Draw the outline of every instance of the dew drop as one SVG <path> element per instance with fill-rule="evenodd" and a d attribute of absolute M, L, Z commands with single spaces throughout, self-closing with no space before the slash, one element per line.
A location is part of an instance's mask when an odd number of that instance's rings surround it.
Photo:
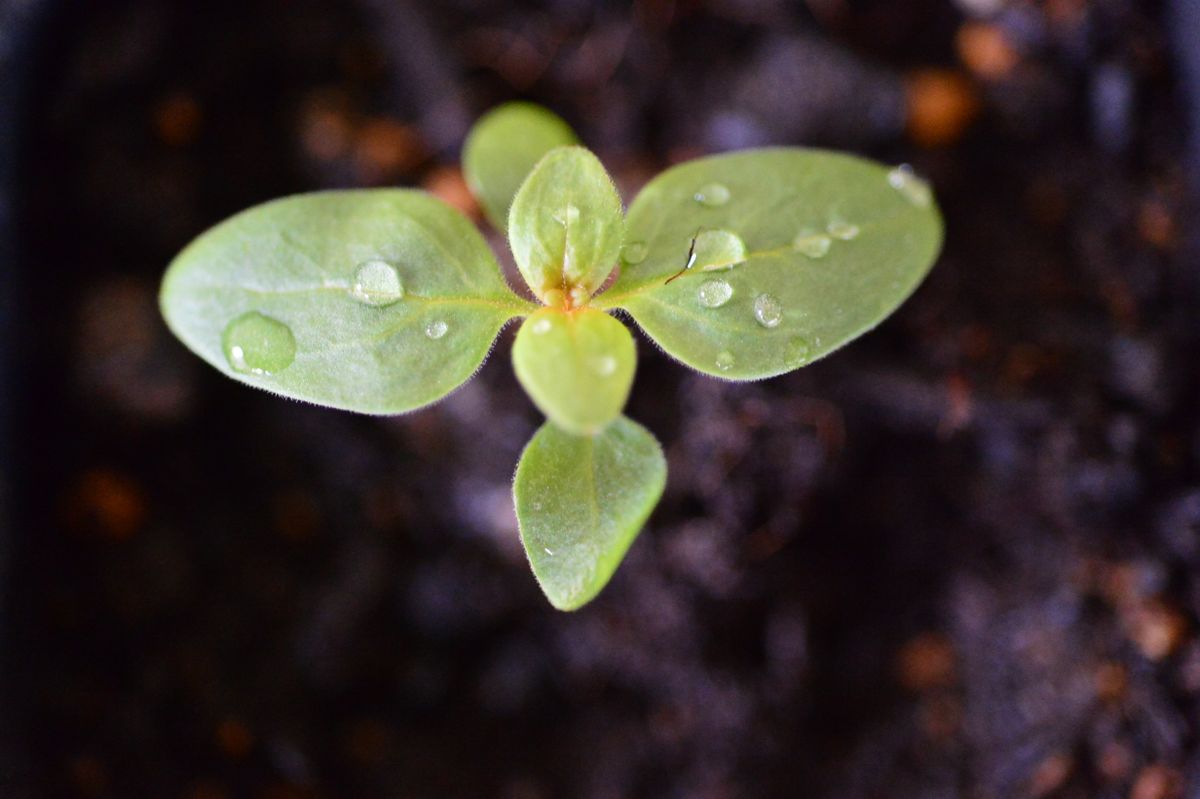
<path fill-rule="evenodd" d="M 385 261 L 374 259 L 361 263 L 355 271 L 350 288 L 351 296 L 358 301 L 371 306 L 385 306 L 393 304 L 404 297 L 404 288 L 400 277 L 396 269 Z"/>
<path fill-rule="evenodd" d="M 425 328 L 425 335 L 429 338 L 434 340 L 442 338 L 448 332 L 448 326 L 446 322 L 442 320 L 433 320 L 428 322 Z"/>
<path fill-rule="evenodd" d="M 543 547 L 544 551 L 547 555 L 552 557 L 554 556 L 554 552 L 549 548 L 547 547 Z"/>
<path fill-rule="evenodd" d="M 703 231 L 696 236 L 693 255 L 688 268 L 698 267 L 702 271 L 713 271 L 731 268 L 745 261 L 747 257 L 746 245 L 739 235 L 727 230 L 717 229 Z"/>
<path fill-rule="evenodd" d="M 932 201 L 932 192 L 928 183 L 916 175 L 909 164 L 903 164 L 889 171 L 887 178 L 889 185 L 900 193 L 913 205 L 924 208 L 929 206 Z"/>
<path fill-rule="evenodd" d="M 715 361 L 717 368 L 723 371 L 726 371 L 733 367 L 735 360 L 733 354 L 727 351 L 721 351 L 716 357 Z"/>
<path fill-rule="evenodd" d="M 578 221 L 580 212 L 578 208 L 572 204 L 568 204 L 563 208 L 558 210 L 553 213 L 553 219 L 562 226 L 569 226 L 574 224 Z"/>
<path fill-rule="evenodd" d="M 602 377 L 607 377 L 612 375 L 616 372 L 618 364 L 617 359 L 612 356 L 602 356 L 594 360 L 593 365 L 595 372 Z"/>
<path fill-rule="evenodd" d="M 794 239 L 793 244 L 794 249 L 810 258 L 816 259 L 824 257 L 830 250 L 833 240 L 825 234 L 806 232 L 802 232 Z"/>
<path fill-rule="evenodd" d="M 694 200 L 702 205 L 709 207 L 717 207 L 725 205 L 730 200 L 731 194 L 729 189 L 724 184 L 718 183 L 712 183 L 702 186 L 693 196 Z"/>
<path fill-rule="evenodd" d="M 542 317 L 532 322 L 530 328 L 532 333 L 539 335 L 547 333 L 551 330 L 552 324 L 551 320 L 547 317 Z"/>
<path fill-rule="evenodd" d="M 718 308 L 727 303 L 733 295 L 733 288 L 726 280 L 707 280 L 697 288 L 697 299 L 700 305 L 707 308 Z"/>
<path fill-rule="evenodd" d="M 242 314 L 230 322 L 225 328 L 222 335 L 222 348 L 231 367 L 238 372 L 259 375 L 269 375 L 285 369 L 294 361 L 296 350 L 296 343 L 291 329 L 284 323 L 254 311 Z"/>
<path fill-rule="evenodd" d="M 810 352 L 810 346 L 807 340 L 802 337 L 795 337 L 788 342 L 786 350 L 787 360 L 790 362 L 797 362 L 802 363 L 807 362 Z"/>
<path fill-rule="evenodd" d="M 849 241 L 857 238 L 860 232 L 860 228 L 856 225 L 844 221 L 836 220 L 830 222 L 827 227 L 828 234 L 834 238 L 844 241 Z"/>
<path fill-rule="evenodd" d="M 637 241 L 626 243 L 622 249 L 621 258 L 624 263 L 631 265 L 635 265 L 644 261 L 648 253 L 648 247 L 644 242 Z"/>
<path fill-rule="evenodd" d="M 753 304 L 754 315 L 759 324 L 766 328 L 776 328 L 782 320 L 783 308 L 779 300 L 770 294 L 763 293 L 756 297 Z"/>

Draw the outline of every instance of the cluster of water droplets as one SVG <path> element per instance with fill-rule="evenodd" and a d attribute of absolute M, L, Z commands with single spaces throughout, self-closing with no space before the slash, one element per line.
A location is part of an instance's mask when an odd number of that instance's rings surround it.
<path fill-rule="evenodd" d="M 256 311 L 251 311 L 238 316 L 227 324 L 222 333 L 222 349 L 231 368 L 237 372 L 259 376 L 269 376 L 287 368 L 295 360 L 296 344 L 292 330 L 283 322 Z M 382 259 L 368 259 L 358 264 L 351 275 L 349 284 L 332 282 L 329 286 L 342 286 L 353 300 L 367 306 L 381 308 L 393 305 L 405 297 L 405 288 L 399 273 L 393 265 Z M 424 335 L 431 340 L 442 339 L 449 331 L 449 325 L 444 319 L 431 319 L 425 324 Z"/>

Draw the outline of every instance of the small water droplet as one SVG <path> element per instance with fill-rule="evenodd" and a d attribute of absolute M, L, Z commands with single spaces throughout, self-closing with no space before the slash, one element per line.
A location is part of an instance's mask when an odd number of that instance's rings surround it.
<path fill-rule="evenodd" d="M 540 335 L 544 334 L 550 331 L 552 326 L 551 320 L 547 317 L 542 317 L 532 322 L 530 328 L 532 333 Z"/>
<path fill-rule="evenodd" d="M 697 288 L 697 299 L 700 305 L 707 308 L 718 308 L 727 303 L 733 295 L 733 288 L 726 280 L 707 280 Z"/>
<path fill-rule="evenodd" d="M 810 346 L 807 340 L 802 337 L 795 337 L 788 342 L 786 351 L 788 361 L 803 363 L 807 361 L 810 351 Z"/>
<path fill-rule="evenodd" d="M 735 360 L 733 354 L 727 351 L 721 351 L 716 357 L 715 363 L 718 368 L 723 371 L 726 371 L 733 367 Z"/>
<path fill-rule="evenodd" d="M 617 359 L 612 356 L 602 356 L 594 360 L 593 365 L 594 369 L 599 376 L 606 377 L 613 375 L 616 371 L 618 364 Z"/>
<path fill-rule="evenodd" d="M 702 231 L 696 236 L 692 259 L 689 262 L 688 268 L 699 267 L 701 271 L 713 271 L 731 268 L 745 261 L 747 257 L 746 245 L 739 235 L 727 230 L 718 229 Z"/>
<path fill-rule="evenodd" d="M 636 241 L 625 244 L 622 250 L 621 257 L 623 262 L 630 265 L 635 265 L 644 261 L 648 253 L 648 247 L 644 242 Z"/>
<path fill-rule="evenodd" d="M 428 338 L 436 340 L 441 338 L 448 332 L 448 326 L 446 322 L 442 320 L 433 320 L 428 322 L 425 328 L 425 334 Z"/>
<path fill-rule="evenodd" d="M 566 226 L 573 225 L 578 221 L 580 212 L 578 208 L 572 204 L 567 204 L 565 207 L 558 210 L 553 213 L 553 219 L 561 225 Z"/>
<path fill-rule="evenodd" d="M 917 176 L 910 165 L 903 164 L 889 171 L 887 178 L 889 185 L 894 189 L 898 191 L 912 204 L 921 207 L 928 207 L 932 201 L 932 192 L 928 182 Z"/>
<path fill-rule="evenodd" d="M 830 222 L 827 227 L 828 234 L 834 238 L 844 241 L 849 241 L 857 238 L 860 232 L 860 228 L 854 224 L 839 220 L 835 220 Z"/>
<path fill-rule="evenodd" d="M 269 375 L 285 369 L 294 361 L 296 350 L 296 343 L 291 329 L 284 323 L 254 311 L 242 314 L 230 322 L 225 328 L 222 335 L 222 348 L 231 367 L 238 372 L 259 375 Z"/>
<path fill-rule="evenodd" d="M 832 245 L 832 239 L 825 234 L 806 232 L 802 232 L 793 240 L 793 248 L 810 258 L 816 259 L 824 257 L 829 252 Z"/>
<path fill-rule="evenodd" d="M 754 315 L 759 324 L 767 328 L 776 328 L 782 320 L 783 308 L 779 300 L 772 295 L 764 293 L 757 296 L 753 304 Z"/>
<path fill-rule="evenodd" d="M 694 195 L 694 200 L 702 205 L 709 207 L 717 207 L 725 205 L 730 200 L 731 194 L 729 189 L 724 184 L 718 183 L 712 183 L 702 186 Z"/>
<path fill-rule="evenodd" d="M 547 555 L 552 556 L 554 556 L 554 552 L 549 548 L 548 547 L 544 547 L 544 551 Z"/>
<path fill-rule="evenodd" d="M 361 263 L 355 271 L 350 288 L 351 296 L 358 301 L 373 306 L 385 306 L 393 304 L 404 297 L 404 288 L 400 277 L 396 269 L 385 261 L 374 259 Z"/>

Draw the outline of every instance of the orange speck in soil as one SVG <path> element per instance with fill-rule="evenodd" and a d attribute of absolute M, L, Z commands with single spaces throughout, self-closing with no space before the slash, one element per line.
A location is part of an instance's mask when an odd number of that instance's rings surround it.
<path fill-rule="evenodd" d="M 921 147 L 933 148 L 951 145 L 960 139 L 978 112 L 979 102 L 974 85 L 965 77 L 956 71 L 937 69 L 924 69 L 910 74 L 907 80 L 908 129 L 910 138 Z"/>

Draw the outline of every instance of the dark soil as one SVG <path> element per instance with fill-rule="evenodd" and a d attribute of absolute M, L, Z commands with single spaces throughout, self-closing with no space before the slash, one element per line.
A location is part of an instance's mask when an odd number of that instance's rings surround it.
<path fill-rule="evenodd" d="M 42 31 L 19 165 L 20 355 L 6 695 L 13 708 L 3 797 L 353 797 L 549 799 L 795 797 L 1179 797 L 1200 794 L 1200 260 L 1188 242 L 1186 84 L 1175 60 L 1197 46 L 1165 8 L 1131 0 L 820 2 L 654 0 L 594 7 L 584 2 L 225 0 L 195 4 L 133 0 L 68 4 Z M 644 342 L 630 413 L 663 439 L 671 468 L 666 496 L 609 588 L 581 613 L 558 614 L 541 598 L 517 542 L 508 485 L 519 451 L 540 421 L 508 369 L 508 333 L 478 378 L 440 405 L 405 417 L 378 420 L 286 402 L 226 381 L 173 341 L 158 318 L 154 295 L 165 264 L 191 237 L 232 212 L 282 194 L 336 185 L 420 185 L 465 203 L 456 154 L 470 121 L 497 101 L 530 97 L 564 114 L 613 169 L 627 194 L 671 160 L 758 144 L 824 144 L 914 166 L 933 180 L 947 220 L 946 250 L 927 282 L 897 316 L 841 353 L 789 376 L 742 386 L 693 375 Z"/>

